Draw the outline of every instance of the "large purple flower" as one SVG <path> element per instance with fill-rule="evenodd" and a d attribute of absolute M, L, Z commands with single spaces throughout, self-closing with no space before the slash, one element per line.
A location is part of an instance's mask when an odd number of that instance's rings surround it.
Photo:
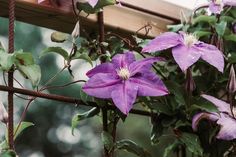
<path fill-rule="evenodd" d="M 171 32 L 168 32 L 164 33 L 152 40 L 143 48 L 142 52 L 152 52 L 164 50 L 170 48 L 172 48 L 172 54 L 175 60 L 183 72 L 187 69 L 201 58 L 218 69 L 221 72 L 223 72 L 224 66 L 224 58 L 222 52 L 218 50 L 215 46 L 199 41 L 193 34 L 187 34 L 182 32 L 178 33 Z"/>
<path fill-rule="evenodd" d="M 88 81 L 83 87 L 83 91 L 89 95 L 104 99 L 111 98 L 118 109 L 126 115 L 130 111 L 137 96 L 162 96 L 168 94 L 168 90 L 167 89 L 159 77 L 155 73 L 151 71 L 152 64 L 160 60 L 160 58 L 147 58 L 139 61 L 135 61 L 135 55 L 131 52 L 127 52 L 123 54 L 118 54 L 113 57 L 111 63 L 104 63 L 96 67 L 88 72 L 87 75 L 90 79 Z"/>
<path fill-rule="evenodd" d="M 223 10 L 224 6 L 236 6 L 236 1 L 234 0 L 211 0 L 209 5 L 209 9 L 212 13 L 216 14 L 220 14 Z"/>
<path fill-rule="evenodd" d="M 236 138 L 236 120 L 234 117 L 234 111 L 235 110 L 231 111 L 230 105 L 227 103 L 214 97 L 207 95 L 202 95 L 202 97 L 211 102 L 218 108 L 219 112 L 220 113 L 210 112 L 203 112 L 196 114 L 193 118 L 192 123 L 192 127 L 195 132 L 197 130 L 197 126 L 200 120 L 203 119 L 207 119 L 211 121 L 216 122 L 221 127 L 220 130 L 217 135 L 216 138 L 224 140 L 232 140 Z"/>

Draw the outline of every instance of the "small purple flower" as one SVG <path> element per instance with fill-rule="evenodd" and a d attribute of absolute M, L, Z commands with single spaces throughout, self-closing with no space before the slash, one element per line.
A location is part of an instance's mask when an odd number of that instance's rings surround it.
<path fill-rule="evenodd" d="M 113 57 L 111 63 L 104 63 L 96 67 L 88 72 L 87 75 L 90 79 L 88 81 L 83 87 L 83 91 L 89 95 L 100 98 L 106 99 L 111 98 L 118 109 L 125 114 L 128 114 L 132 107 L 135 101 L 137 96 L 162 96 L 168 94 L 168 90 L 164 84 L 161 80 L 151 69 L 153 63 L 161 60 L 161 58 L 147 58 L 139 61 L 135 61 L 135 55 L 131 52 L 127 52 L 123 54 L 118 54 Z"/>
<path fill-rule="evenodd" d="M 211 0 L 209 5 L 209 9 L 212 13 L 216 14 L 220 14 L 223 10 L 224 6 L 236 6 L 236 1 L 234 0 Z"/>
<path fill-rule="evenodd" d="M 223 72 L 224 66 L 224 58 L 222 52 L 216 47 L 212 45 L 199 41 L 194 34 L 188 34 L 183 32 L 177 33 L 171 32 L 168 32 L 164 33 L 152 40 L 143 48 L 142 52 L 152 52 L 159 51 L 167 49 L 172 48 L 172 54 L 175 60 L 179 66 L 182 70 L 182 71 L 186 71 L 187 69 L 201 58 L 210 64 L 215 67 L 221 72 Z"/>
<path fill-rule="evenodd" d="M 224 140 L 232 140 L 236 138 L 236 119 L 234 118 L 235 110 L 231 111 L 230 104 L 227 103 L 214 97 L 207 95 L 202 95 L 202 97 L 211 102 L 218 108 L 219 112 L 220 113 L 208 112 L 202 112 L 195 115 L 192 120 L 192 127 L 195 132 L 197 129 L 198 123 L 199 123 L 201 119 L 207 119 L 211 121 L 216 122 L 221 127 L 220 130 L 217 135 L 216 138 Z"/>

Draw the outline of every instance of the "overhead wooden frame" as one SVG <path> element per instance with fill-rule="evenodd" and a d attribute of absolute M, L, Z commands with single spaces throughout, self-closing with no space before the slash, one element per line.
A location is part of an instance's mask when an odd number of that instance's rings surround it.
<path fill-rule="evenodd" d="M 138 30 L 143 27 L 148 25 L 152 27 L 148 34 L 149 37 L 153 37 L 162 32 L 166 31 L 166 25 L 176 23 L 178 20 L 178 16 L 181 9 L 186 11 L 186 8 L 179 8 L 179 7 L 161 0 L 125 0 L 123 7 L 117 6 L 109 6 L 104 8 L 104 17 L 105 27 L 106 31 L 111 31 L 115 32 L 119 34 L 134 34 Z M 72 10 L 69 12 L 64 10 L 60 8 L 47 6 L 38 4 L 36 0 L 16 0 L 16 19 L 20 21 L 44 27 L 68 33 L 71 33 L 76 22 L 76 20 Z M 82 13 L 80 15 L 81 27 L 89 31 L 96 31 L 98 26 L 97 23 L 97 16 L 94 14 L 87 15 Z M 0 16 L 4 17 L 8 17 L 8 0 L 0 0 Z M 146 34 L 145 28 L 137 33 L 142 36 Z"/>

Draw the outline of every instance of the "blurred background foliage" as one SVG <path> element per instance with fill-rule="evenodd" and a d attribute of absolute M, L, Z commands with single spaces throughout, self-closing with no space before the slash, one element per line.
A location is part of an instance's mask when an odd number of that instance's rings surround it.
<path fill-rule="evenodd" d="M 28 129 L 16 140 L 16 150 L 19 156 L 26 157 L 98 157 L 102 156 L 102 148 L 101 137 L 102 127 L 101 118 L 97 116 L 93 118 L 82 121 L 79 126 L 75 131 L 75 137 L 71 133 L 71 118 L 77 113 L 90 109 L 83 106 L 78 106 L 49 100 L 37 99 L 31 104 L 29 111 L 27 113 L 25 121 L 33 122 L 35 126 Z M 50 42 L 50 34 L 54 31 L 44 28 L 42 28 L 20 22 L 16 22 L 15 33 L 15 50 L 23 49 L 26 52 L 32 52 L 35 58 L 40 65 L 42 70 L 42 78 L 41 83 L 44 83 L 58 71 L 62 68 L 63 60 L 55 55 L 50 55 L 39 59 L 39 53 L 45 48 L 49 46 L 54 46 L 57 44 Z M 151 125 L 150 121 L 147 117 L 139 116 L 129 115 L 125 122 L 120 121 L 118 125 L 117 139 L 131 139 L 149 151 L 154 156 L 162 156 L 164 147 L 168 146 L 169 141 L 168 136 L 162 138 L 158 145 L 152 145 L 150 139 Z M 80 85 L 79 84 L 60 89 L 53 89 L 45 92 L 80 98 Z M 84 79 L 86 71 L 91 67 L 87 62 L 82 61 L 74 64 L 72 68 L 76 79 Z M 1 27 L 0 28 L 0 40 L 5 46 L 7 48 L 8 24 L 8 19 L 0 18 Z M 15 121 L 19 121 L 19 116 L 28 102 L 17 97 L 15 97 L 15 110 L 16 114 Z M 53 83 L 55 85 L 65 84 L 74 80 L 68 73 L 68 71 L 64 71 Z M 32 88 L 29 82 L 16 73 L 15 76 L 22 84 L 28 88 Z M 119 152 L 118 156 L 134 157 L 134 155 L 124 152 Z M 6 93 L 1 93 L 1 98 L 6 106 Z M 1 132 L 2 137 L 4 131 L 3 126 L 1 126 Z M 69 43 L 65 43 L 63 47 L 69 47 Z"/>

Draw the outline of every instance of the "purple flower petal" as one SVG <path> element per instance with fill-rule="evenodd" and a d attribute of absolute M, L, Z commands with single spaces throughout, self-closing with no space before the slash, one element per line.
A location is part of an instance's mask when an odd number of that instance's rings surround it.
<path fill-rule="evenodd" d="M 94 8 L 98 2 L 98 0 L 88 0 L 88 3 Z"/>
<path fill-rule="evenodd" d="M 164 33 L 158 36 L 154 39 L 149 42 L 143 49 L 142 52 L 152 52 L 164 50 L 170 48 L 171 48 L 178 45 L 179 43 L 180 45 L 180 35 L 176 33 L 172 32 L 167 32 L 165 33 Z"/>
<path fill-rule="evenodd" d="M 130 64 L 129 69 L 131 73 L 131 75 L 134 75 L 139 72 L 143 71 L 147 71 L 151 69 L 153 63 L 158 61 L 162 61 L 165 59 L 158 57 L 154 57 L 156 58 L 146 58 L 142 60 L 136 61 Z"/>
<path fill-rule="evenodd" d="M 131 63 L 135 61 L 135 57 L 133 53 L 134 52 L 128 51 L 123 54 L 118 54 L 113 57 L 112 62 L 114 64 L 115 68 L 128 67 Z"/>
<path fill-rule="evenodd" d="M 116 86 L 121 83 L 121 81 L 118 77 L 113 75 L 114 74 L 105 74 L 99 73 L 90 78 L 85 84 L 82 88 L 84 92 L 88 94 L 89 95 L 100 98 L 111 98 L 111 92 L 118 87 Z"/>
<path fill-rule="evenodd" d="M 219 115 L 218 115 L 214 113 L 200 112 L 202 113 L 199 113 L 195 115 L 194 116 L 192 120 L 192 127 L 194 131 L 197 131 L 197 127 L 200 121 L 200 120 L 205 119 L 207 119 L 214 122 L 218 120 L 220 118 Z"/>
<path fill-rule="evenodd" d="M 232 6 L 236 6 L 236 1 L 234 0 L 223 0 L 224 5 Z"/>
<path fill-rule="evenodd" d="M 212 13 L 216 14 L 220 14 L 222 10 L 222 6 L 218 5 L 213 2 L 210 2 L 209 9 Z"/>
<path fill-rule="evenodd" d="M 130 84 L 135 87 L 138 87 L 138 96 L 161 96 L 166 95 L 168 94 L 168 90 L 164 84 L 161 80 L 155 73 L 148 71 L 147 72 L 143 72 L 140 76 L 135 76 L 137 77 L 130 78 Z"/>
<path fill-rule="evenodd" d="M 90 78 L 96 74 L 101 73 L 116 73 L 116 71 L 113 65 L 114 64 L 108 63 L 105 63 L 101 64 L 92 69 L 85 74 Z"/>
<path fill-rule="evenodd" d="M 199 43 L 201 44 L 195 45 L 195 48 L 199 50 L 200 51 L 202 55 L 201 54 L 201 58 L 210 64 L 215 67 L 221 72 L 223 72 L 224 68 L 224 60 L 223 53 L 219 50 L 218 49 L 218 48 L 212 45 L 204 43 Z"/>
<path fill-rule="evenodd" d="M 188 47 L 184 45 L 180 45 L 178 46 L 173 48 L 172 51 L 173 56 L 175 60 L 183 72 L 184 71 L 187 69 L 199 59 L 201 55 L 201 53 L 193 47 Z"/>
<path fill-rule="evenodd" d="M 229 116 L 230 115 L 225 114 L 221 114 L 221 118 L 217 121 L 217 125 L 218 123 L 221 127 L 221 128 L 216 138 L 226 140 L 232 140 L 236 138 L 236 120 Z"/>
<path fill-rule="evenodd" d="M 203 94 L 200 96 L 211 102 L 217 107 L 220 112 L 222 112 L 231 113 L 230 104 L 227 103 L 221 100 L 209 95 Z"/>
<path fill-rule="evenodd" d="M 136 86 L 132 86 L 129 81 L 124 81 L 124 83 L 122 84 L 117 85 L 115 90 L 112 91 L 111 96 L 114 103 L 119 110 L 123 113 L 127 115 L 133 106 L 133 102 L 134 103 L 137 96 L 138 87 Z"/>

